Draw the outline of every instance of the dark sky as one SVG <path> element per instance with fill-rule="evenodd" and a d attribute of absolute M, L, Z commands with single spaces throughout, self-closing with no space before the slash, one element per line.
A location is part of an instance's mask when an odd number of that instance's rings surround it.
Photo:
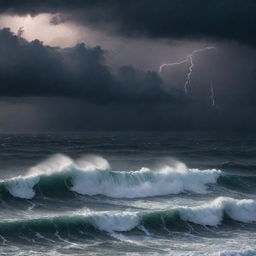
<path fill-rule="evenodd" d="M 109 52 L 98 42 L 93 46 L 88 46 L 86 40 L 66 48 L 49 46 L 38 40 L 29 41 L 7 27 L 0 30 L 0 94 L 1 100 L 0 127 L 2 131 L 90 130 L 208 130 L 221 131 L 225 130 L 252 131 L 256 128 L 255 110 L 256 76 L 256 0 L 157 0 L 122 1 L 112 0 L 63 0 L 40 1 L 32 0 L 0 0 L 0 15 L 9 15 L 10 19 L 17 16 L 32 15 L 36 16 L 43 13 L 51 13 L 49 23 L 57 28 L 60 24 L 71 23 L 75 26 L 89 29 L 105 36 L 113 45 L 117 39 L 132 42 L 131 47 L 124 43 L 115 54 L 137 61 L 141 58 L 140 65 L 117 65 L 113 68 L 108 63 Z M 184 51 L 175 53 L 175 61 L 180 61 L 187 57 L 183 52 L 191 52 L 195 45 L 215 46 L 216 49 L 203 52 L 193 57 L 194 65 L 188 94 L 184 94 L 184 86 L 189 70 L 189 62 L 169 68 L 165 68 L 162 73 L 158 73 L 158 64 L 148 71 L 147 55 L 152 56 L 151 62 L 159 56 L 163 56 L 164 48 L 158 52 L 157 47 L 164 40 L 174 48 L 181 44 Z M 144 45 L 145 49 L 139 58 L 138 53 Z M 38 30 L 42 29 L 38 24 Z"/>

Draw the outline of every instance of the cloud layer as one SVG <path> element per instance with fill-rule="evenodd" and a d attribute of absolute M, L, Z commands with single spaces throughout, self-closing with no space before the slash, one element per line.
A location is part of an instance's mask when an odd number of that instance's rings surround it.
<path fill-rule="evenodd" d="M 159 76 L 154 72 L 144 72 L 129 66 L 122 67 L 115 73 L 108 67 L 104 63 L 104 52 L 100 46 L 91 48 L 82 43 L 70 48 L 57 48 L 46 46 L 41 42 L 37 40 L 29 42 L 15 35 L 8 29 L 0 30 L 0 53 L 1 57 L 0 62 L 0 96 L 61 96 L 75 98 L 81 98 L 91 102 L 103 103 L 126 102 L 171 102 L 175 99 L 163 90 L 163 83 Z"/>
<path fill-rule="evenodd" d="M 49 0 L 44 1 L 34 0 L 28 0 L 24 1 L 16 0 L 0 0 L 0 10 L 2 13 L 25 14 L 30 14 L 34 15 L 46 12 L 57 14 L 52 23 L 57 24 L 68 20 L 127 36 L 139 36 L 173 38 L 197 39 L 206 38 L 226 40 L 232 40 L 253 45 L 256 45 L 256 2 L 253 0 L 224 0 L 220 1 L 212 0 L 151 0 L 132 0 L 128 1 L 110 0 L 75 0 L 71 1 Z"/>
<path fill-rule="evenodd" d="M 20 116 L 26 117 L 26 113 L 34 113 L 28 118 L 21 118 L 25 120 L 30 120 L 31 125 L 41 119 L 49 121 L 44 121 L 44 128 L 69 129 L 111 129 L 160 130 L 199 127 L 204 123 L 196 121 L 198 112 L 204 107 L 205 115 L 200 115 L 200 120 L 208 119 L 208 114 L 212 112 L 211 105 L 203 99 L 184 96 L 183 90 L 166 89 L 166 86 L 156 72 L 138 70 L 131 66 L 122 66 L 115 73 L 104 64 L 105 54 L 104 50 L 99 46 L 91 48 L 82 43 L 70 48 L 59 48 L 46 46 L 41 42 L 37 40 L 29 42 L 19 36 L 14 35 L 9 29 L 1 29 L 0 34 L 0 96 L 2 100 L 8 97 L 2 108 L 3 113 L 10 117 L 1 119 L 2 127 L 10 127 L 4 122 L 8 121 L 11 127 L 26 128 L 31 126 L 20 122 L 17 124 L 15 120 L 20 120 Z"/>
<path fill-rule="evenodd" d="M 235 50 L 231 52 L 223 50 L 218 53 L 222 56 L 219 60 L 216 54 L 210 57 L 205 55 L 195 60 L 196 69 L 193 75 L 193 84 L 189 95 L 184 95 L 183 84 L 178 89 L 164 83 L 157 73 L 142 71 L 130 66 L 120 67 L 115 73 L 104 63 L 105 53 L 101 47 L 87 47 L 84 43 L 68 48 L 58 48 L 46 46 L 41 42 L 37 40 L 29 42 L 21 37 L 15 35 L 8 29 L 2 29 L 0 33 L 0 96 L 3 102 L 1 108 L 4 115 L 0 116 L 1 127 L 7 129 L 22 129 L 68 130 L 86 129 L 97 130 L 215 130 L 230 129 L 235 130 L 252 129 L 256 128 L 254 94 L 255 90 L 253 73 L 252 69 L 254 57 L 249 61 L 246 55 L 251 56 L 253 52 L 247 51 L 243 60 Z M 212 106 L 209 91 L 209 79 L 213 80 L 216 100 L 216 106 Z M 240 59 L 238 63 L 233 62 L 233 58 Z M 201 71 L 198 77 L 197 69 Z"/>

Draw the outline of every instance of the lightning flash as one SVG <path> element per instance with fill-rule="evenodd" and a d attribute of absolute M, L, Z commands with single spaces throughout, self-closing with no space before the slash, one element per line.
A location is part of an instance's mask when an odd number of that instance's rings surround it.
<path fill-rule="evenodd" d="M 216 47 L 211 46 L 203 48 L 194 50 L 193 52 L 186 56 L 186 58 L 178 62 L 168 63 L 162 64 L 159 68 L 159 73 L 161 73 L 164 67 L 170 67 L 180 65 L 185 63 L 189 63 L 189 69 L 187 74 L 186 79 L 184 86 L 184 90 L 187 95 L 188 91 L 188 88 L 191 84 L 191 77 L 193 72 L 194 64 L 193 58 L 198 54 L 205 51 L 210 50 L 216 49 Z"/>

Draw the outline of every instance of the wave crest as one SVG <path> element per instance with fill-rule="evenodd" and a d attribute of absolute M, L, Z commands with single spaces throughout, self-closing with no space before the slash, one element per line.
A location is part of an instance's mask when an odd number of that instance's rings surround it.
<path fill-rule="evenodd" d="M 83 195 L 103 195 L 115 198 L 131 198 L 156 196 L 189 192 L 201 194 L 207 193 L 207 185 L 211 183 L 216 183 L 221 172 L 216 170 L 206 170 L 202 171 L 197 169 L 188 169 L 183 163 L 173 163 L 173 165 L 166 165 L 154 171 L 147 168 L 142 168 L 137 171 L 112 171 L 107 160 L 98 156 L 86 156 L 75 161 L 70 158 L 63 155 L 55 155 L 48 160 L 30 169 L 26 176 L 13 178 L 1 182 L 12 196 L 29 199 L 35 195 L 34 187 L 38 184 L 40 186 L 43 179 L 47 178 L 52 181 L 58 174 L 58 179 L 63 180 L 65 190 L 67 187 L 65 181 L 68 177 L 72 183 L 68 187 L 70 190 Z"/>
<path fill-rule="evenodd" d="M 234 220 L 246 223 L 256 221 L 256 201 L 246 199 L 242 200 L 236 200 L 231 198 L 223 197 L 219 197 L 210 203 L 200 206 L 190 208 L 188 207 L 181 208 L 179 211 L 180 212 L 180 216 L 182 220 L 192 222 L 196 224 L 213 226 L 221 224 L 225 213 L 229 218 Z"/>
<path fill-rule="evenodd" d="M 83 228 L 88 229 L 89 225 L 97 230 L 109 232 L 127 232 L 137 228 L 141 231 L 144 226 L 151 229 L 165 227 L 170 229 L 179 227 L 182 232 L 186 226 L 187 221 L 189 223 L 205 226 L 214 226 L 222 224 L 225 220 L 225 216 L 235 221 L 246 223 L 256 222 L 256 202 L 253 200 L 240 200 L 224 197 L 219 197 L 211 202 L 197 207 L 183 207 L 171 209 L 163 211 L 143 212 L 91 212 L 87 210 L 83 214 L 80 210 L 79 215 L 73 213 L 69 216 L 59 216 L 51 218 L 32 219 L 8 221 L 9 222 L 0 222 L 0 234 L 3 235 L 7 234 L 14 235 L 17 233 L 21 233 L 27 230 L 32 230 L 35 232 L 44 232 L 67 231 L 69 232 L 76 231 Z"/>
<path fill-rule="evenodd" d="M 117 171 L 102 170 L 86 171 L 86 172 L 75 169 L 72 183 L 73 183 L 72 190 L 83 195 L 96 195 L 100 194 L 115 198 L 132 198 L 156 196 L 172 194 L 177 194 L 185 192 L 189 192 L 201 194 L 207 193 L 207 184 L 216 183 L 218 177 L 221 172 L 214 170 L 206 170 L 202 171 L 197 169 L 189 169 L 184 165 L 179 163 L 174 166 L 166 166 L 158 170 L 154 171 L 147 168 L 143 168 L 138 171 L 117 172 Z"/>

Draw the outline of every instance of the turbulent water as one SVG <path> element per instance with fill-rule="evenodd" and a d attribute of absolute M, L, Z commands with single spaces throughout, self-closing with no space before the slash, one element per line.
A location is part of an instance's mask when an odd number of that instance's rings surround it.
<path fill-rule="evenodd" d="M 256 159 L 256 138 L 253 134 L 245 136 L 234 134 L 162 133 L 71 133 L 67 134 L 0 135 L 0 158 L 1 164 L 0 197 L 1 203 L 0 218 L 0 255 L 14 256 L 19 255 L 159 255 L 200 256 L 206 255 L 219 256 L 249 256 L 256 255 Z"/>

